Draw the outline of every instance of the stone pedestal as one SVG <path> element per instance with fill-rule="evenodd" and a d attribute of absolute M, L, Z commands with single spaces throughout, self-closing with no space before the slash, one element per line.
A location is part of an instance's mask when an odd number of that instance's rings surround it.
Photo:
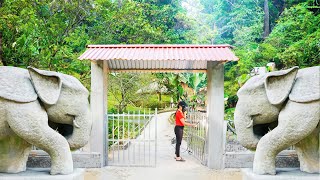
<path fill-rule="evenodd" d="M 312 174 L 303 172 L 298 168 L 277 168 L 276 171 L 277 174 L 275 175 L 257 175 L 253 173 L 251 168 L 244 168 L 246 169 L 241 169 L 243 180 L 319 180 L 320 178 L 320 174 Z"/>
<path fill-rule="evenodd" d="M 254 152 L 248 151 L 243 151 L 241 152 L 226 152 L 225 157 L 225 168 L 253 168 Z M 299 168 L 300 164 L 298 159 L 297 154 L 294 150 L 284 150 L 277 155 L 276 160 L 276 164 L 275 164 L 277 168 Z"/>
<path fill-rule="evenodd" d="M 73 152 L 72 155 L 73 163 L 73 167 L 76 168 L 98 168 L 102 167 L 101 161 L 100 160 L 101 156 L 99 153 L 81 152 Z M 30 153 L 27 164 L 27 168 L 50 168 L 51 166 L 51 159 L 49 155 L 45 152 L 41 150 L 34 150 Z"/>
<path fill-rule="evenodd" d="M 27 171 L 22 172 L 14 174 L 2 173 L 0 173 L 0 180 L 84 180 L 85 169 L 74 169 L 74 171 L 72 174 L 66 175 L 50 175 L 50 169 L 48 168 L 27 168 Z"/>

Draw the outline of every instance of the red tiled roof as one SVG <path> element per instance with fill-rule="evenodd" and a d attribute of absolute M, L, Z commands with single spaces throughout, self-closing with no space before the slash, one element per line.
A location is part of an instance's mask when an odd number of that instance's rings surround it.
<path fill-rule="evenodd" d="M 231 50 L 231 45 L 166 45 L 144 44 L 142 45 L 88 45 L 86 51 L 78 58 L 81 60 L 91 60 L 95 61 L 100 60 L 107 60 L 110 70 L 139 70 L 172 69 L 195 70 L 205 70 L 206 68 L 207 61 L 220 61 L 224 62 L 229 61 L 237 61 L 238 59 Z"/>

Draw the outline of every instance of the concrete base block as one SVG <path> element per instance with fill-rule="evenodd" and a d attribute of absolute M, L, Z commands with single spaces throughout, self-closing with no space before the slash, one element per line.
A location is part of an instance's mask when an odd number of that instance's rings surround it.
<path fill-rule="evenodd" d="M 254 152 L 248 151 L 244 152 L 227 152 L 225 155 L 225 168 L 252 168 L 253 166 Z M 278 154 L 276 158 L 276 167 L 279 168 L 296 168 L 300 167 L 300 165 L 296 152 L 292 150 L 285 150 Z"/>
<path fill-rule="evenodd" d="M 48 168 L 27 168 L 27 171 L 22 172 L 14 174 L 2 173 L 0 173 L 0 180 L 84 180 L 85 169 L 74 169 L 74 171 L 72 174 L 66 175 L 50 175 L 50 169 Z"/>
<path fill-rule="evenodd" d="M 102 165 L 100 159 L 100 153 L 96 153 L 78 152 L 73 152 L 72 155 L 73 162 L 74 168 L 100 168 Z M 32 150 L 30 154 L 27 163 L 27 167 L 30 168 L 50 168 L 51 166 L 51 159 L 49 155 L 45 152 L 41 150 Z"/>
<path fill-rule="evenodd" d="M 242 175 L 242 180 L 319 180 L 320 178 L 320 174 L 312 174 L 300 171 L 300 169 L 298 168 L 277 168 L 276 171 L 277 174 L 275 175 L 257 175 L 253 173 L 251 168 L 243 168 L 245 169 L 241 169 Z"/>

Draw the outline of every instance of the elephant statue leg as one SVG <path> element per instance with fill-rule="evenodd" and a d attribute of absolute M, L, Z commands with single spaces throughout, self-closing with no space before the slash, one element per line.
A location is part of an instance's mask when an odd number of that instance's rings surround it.
<path fill-rule="evenodd" d="M 31 150 L 31 144 L 30 144 L 16 135 L 12 135 L 8 137 L 1 140 L 0 141 L 0 163 L 1 161 L 0 168 L 0 172 L 12 173 L 16 173 L 21 172 L 26 170 L 26 164 L 28 157 L 29 153 Z"/>
<path fill-rule="evenodd" d="M 299 142 L 295 145 L 295 149 L 298 155 L 300 163 L 300 170 L 305 172 L 312 173 L 320 173 L 320 159 L 319 138 L 320 128 L 320 124 L 318 124 L 317 128 L 307 137 Z"/>
<path fill-rule="evenodd" d="M 7 113 L 6 112 L 6 105 L 8 101 L 1 98 L 0 99 L 0 172 L 11 173 L 16 173 L 27 170 L 26 169 L 26 164 L 30 150 L 31 150 L 31 144 L 17 136 L 10 128 L 5 118 Z"/>
<path fill-rule="evenodd" d="M 31 144 L 33 144 L 47 152 L 50 155 L 52 164 L 51 167 L 51 174 L 69 174 L 73 172 L 73 163 L 69 145 L 66 139 L 61 135 L 57 132 L 52 129 L 48 126 L 48 118 L 46 112 L 37 100 L 33 102 L 20 104 L 12 102 L 8 105 L 7 120 L 10 127 L 16 134 Z"/>
<path fill-rule="evenodd" d="M 277 154 L 288 147 L 297 143 L 305 138 L 311 134 L 315 130 L 317 125 L 319 122 L 319 117 L 318 102 L 312 102 L 307 104 L 297 103 L 290 101 L 286 105 L 279 115 L 279 123 L 277 127 L 267 134 L 261 138 L 257 146 L 257 150 L 255 154 L 253 166 L 253 172 L 257 174 L 276 174 L 275 163 L 275 159 Z"/>

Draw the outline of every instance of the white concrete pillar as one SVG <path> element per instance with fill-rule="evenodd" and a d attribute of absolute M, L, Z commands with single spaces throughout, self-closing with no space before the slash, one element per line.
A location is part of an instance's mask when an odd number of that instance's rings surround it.
<path fill-rule="evenodd" d="M 207 105 L 208 127 L 208 140 L 207 144 L 208 158 L 208 162 L 207 164 L 209 168 L 214 169 L 224 169 L 224 153 L 225 155 L 224 148 L 225 144 L 223 132 L 224 126 L 224 66 L 222 62 L 207 62 L 207 76 L 208 80 L 207 87 Z"/>
<path fill-rule="evenodd" d="M 101 157 L 101 165 L 104 166 L 107 164 L 106 151 L 107 153 L 106 138 L 106 118 L 107 100 L 107 74 L 106 62 L 102 61 L 91 61 L 91 95 L 90 93 L 91 102 L 90 100 L 91 106 L 92 118 L 93 122 L 91 135 L 90 142 L 90 152 L 96 152 L 100 153 Z"/>
<path fill-rule="evenodd" d="M 103 95 L 104 103 L 103 102 L 104 109 L 104 113 L 103 111 L 104 117 L 104 126 L 103 126 L 104 128 L 105 126 L 103 135 L 104 134 L 103 138 L 104 144 L 104 159 L 103 157 L 104 166 L 107 166 L 108 164 L 108 143 L 109 145 L 108 138 L 108 105 L 107 107 L 108 101 L 108 95 L 107 97 L 108 91 L 108 75 L 110 71 L 109 68 L 108 63 L 107 61 L 103 61 L 103 78 L 104 78 L 103 82 L 103 86 L 104 92 L 103 90 L 104 96 Z"/>

